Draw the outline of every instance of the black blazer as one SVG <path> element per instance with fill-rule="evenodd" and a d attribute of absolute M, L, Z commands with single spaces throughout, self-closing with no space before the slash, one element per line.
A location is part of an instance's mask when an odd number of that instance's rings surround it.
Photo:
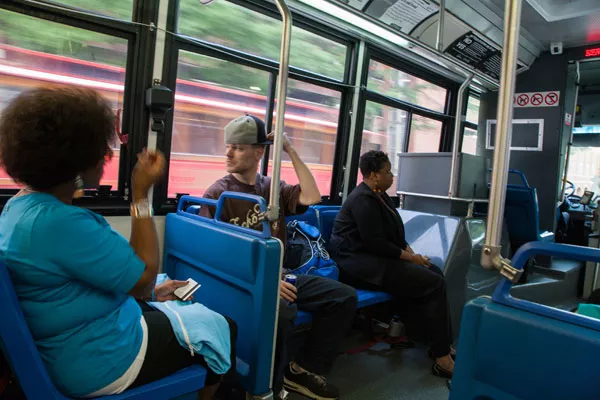
<path fill-rule="evenodd" d="M 331 255 L 338 265 L 344 272 L 377 285 L 381 286 L 387 265 L 399 263 L 401 253 L 408 245 L 405 238 L 404 224 L 391 199 L 386 193 L 376 194 L 363 182 L 350 193 L 337 216 L 333 228 L 329 248 Z"/>

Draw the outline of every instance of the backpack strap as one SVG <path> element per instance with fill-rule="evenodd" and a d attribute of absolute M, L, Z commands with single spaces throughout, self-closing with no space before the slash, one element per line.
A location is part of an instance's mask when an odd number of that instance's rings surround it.
<path fill-rule="evenodd" d="M 309 224 L 304 221 L 297 221 L 296 229 L 298 229 L 303 233 L 310 239 L 316 241 L 320 239 L 321 235 L 321 234 L 318 228 L 313 226 Z"/>

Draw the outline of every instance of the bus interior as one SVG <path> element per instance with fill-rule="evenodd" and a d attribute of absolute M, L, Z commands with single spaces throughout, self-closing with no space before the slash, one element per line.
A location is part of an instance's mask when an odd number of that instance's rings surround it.
<path fill-rule="evenodd" d="M 276 314 L 273 274 L 280 270 L 278 253 L 269 246 L 270 237 L 240 231 L 196 216 L 205 189 L 225 174 L 223 128 L 231 119 L 248 112 L 262 117 L 271 132 L 282 117 L 285 131 L 316 179 L 323 201 L 295 218 L 317 226 L 326 241 L 342 203 L 359 182 L 358 157 L 369 149 L 388 152 L 396 180 L 388 192 L 397 204 L 411 247 L 442 268 L 447 286 L 453 337 L 458 346 L 457 371 L 452 383 L 430 375 L 431 362 L 421 346 L 390 335 L 389 297 L 360 292 L 357 316 L 329 379 L 340 387 L 343 399 L 593 399 L 600 391 L 592 363 L 600 354 L 600 324 L 570 314 L 600 286 L 600 215 L 597 209 L 600 196 L 600 2 L 591 0 L 213 0 L 5 0 L 0 3 L 0 111 L 20 92 L 39 86 L 68 84 L 94 88 L 110 100 L 117 116 L 118 139 L 98 190 L 89 190 L 75 203 L 105 216 L 115 230 L 129 238 L 130 175 L 138 153 L 146 147 L 166 153 L 169 177 L 154 187 L 152 200 L 161 248 L 163 271 L 176 280 L 191 277 L 203 285 L 195 299 L 219 311 L 237 307 L 216 293 L 229 293 L 244 306 L 231 312 L 239 318 L 238 377 L 249 399 L 271 399 L 272 338 L 264 339 L 275 317 L 265 322 L 252 305 Z M 281 2 L 291 9 L 292 29 L 284 115 L 277 115 L 282 23 Z M 279 166 L 271 148 L 262 160 L 261 173 L 267 175 L 280 168 L 281 180 L 298 184 L 290 159 L 284 154 Z M 152 108 L 146 102 L 146 91 L 156 86 L 174 93 L 174 107 Z M 2 205 L 22 187 L 0 169 L 0 197 Z M 483 269 L 482 258 L 488 255 L 491 228 L 497 233 L 500 263 Z M 300 314 L 294 340 L 301 344 L 312 317 Z M 252 259 L 240 263 L 226 249 L 235 245 Z M 515 88 L 501 86 L 511 74 L 500 67 L 512 64 Z M 508 157 L 502 162 L 497 159 L 502 140 L 508 140 Z M 509 57 L 508 39 L 515 40 L 514 58 Z M 289 394 L 289 400 L 302 400 L 299 394 Z M 505 173 L 505 185 L 494 184 Z M 511 108 L 509 120 L 501 110 Z M 530 319 L 512 313 L 531 313 Z M 556 342 L 573 349 L 556 348 Z"/>

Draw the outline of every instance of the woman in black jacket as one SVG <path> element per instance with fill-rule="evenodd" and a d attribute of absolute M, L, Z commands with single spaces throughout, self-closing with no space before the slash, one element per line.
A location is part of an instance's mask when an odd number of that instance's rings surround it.
<path fill-rule="evenodd" d="M 340 269 L 340 280 L 357 288 L 387 292 L 393 295 L 405 324 L 409 329 L 416 328 L 427 335 L 431 342 L 431 352 L 435 360 L 432 371 L 437 376 L 451 378 L 454 365 L 451 343 L 451 334 L 448 315 L 445 282 L 441 270 L 430 263 L 427 257 L 415 253 L 406 241 L 404 225 L 391 199 L 385 192 L 393 183 L 390 160 L 384 152 L 370 151 L 361 156 L 359 166 L 364 180 L 347 198 L 335 221 L 330 242 L 330 253 Z"/>

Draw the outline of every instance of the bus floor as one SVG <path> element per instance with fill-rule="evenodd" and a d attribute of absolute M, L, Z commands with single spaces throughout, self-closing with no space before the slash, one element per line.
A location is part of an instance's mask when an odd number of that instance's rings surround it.
<path fill-rule="evenodd" d="M 337 386 L 341 393 L 342 400 L 447 400 L 449 396 L 447 380 L 433 376 L 431 372 L 432 360 L 428 358 L 426 347 L 417 345 L 416 347 L 407 349 L 392 349 L 387 343 L 378 343 L 366 350 L 352 355 L 346 353 L 349 349 L 354 349 L 368 342 L 368 338 L 365 333 L 356 329 L 352 329 L 347 336 L 341 349 L 344 353 L 337 359 L 328 381 Z M 306 397 L 291 392 L 287 400 L 305 400 Z"/>

